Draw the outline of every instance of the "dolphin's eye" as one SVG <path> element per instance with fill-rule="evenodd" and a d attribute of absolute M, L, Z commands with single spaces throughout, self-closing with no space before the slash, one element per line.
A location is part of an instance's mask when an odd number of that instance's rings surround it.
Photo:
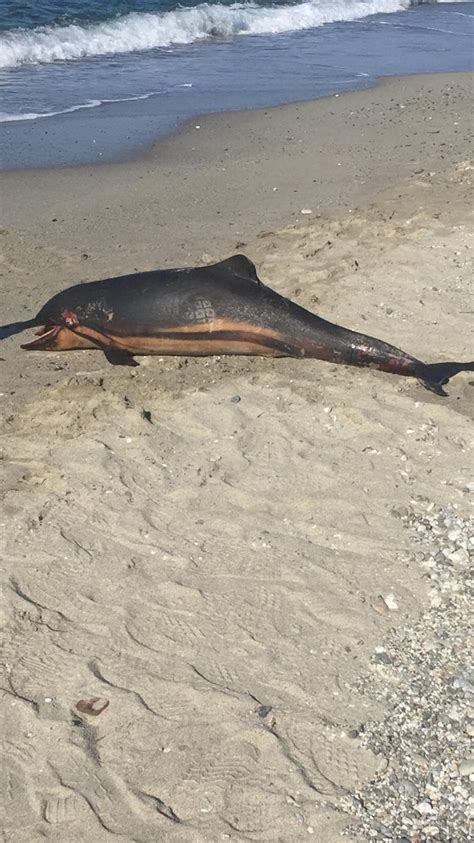
<path fill-rule="evenodd" d="M 65 325 L 70 328 L 76 328 L 79 324 L 79 320 L 76 314 L 71 311 L 65 310 L 62 315 Z"/>

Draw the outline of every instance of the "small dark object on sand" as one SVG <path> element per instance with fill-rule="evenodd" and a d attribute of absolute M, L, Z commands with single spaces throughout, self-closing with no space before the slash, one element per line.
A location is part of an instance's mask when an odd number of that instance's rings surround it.
<path fill-rule="evenodd" d="M 82 713 L 94 716 L 100 715 L 109 705 L 110 701 L 106 698 L 92 697 L 94 698 L 81 699 L 76 704 L 76 709 Z"/>
<path fill-rule="evenodd" d="M 263 719 L 267 717 L 268 715 L 272 710 L 272 706 L 270 705 L 260 705 L 257 711 L 258 716 Z"/>
<path fill-rule="evenodd" d="M 415 377 L 428 389 L 439 395 L 446 395 L 443 386 L 455 375 L 463 371 L 474 371 L 474 361 L 426 364 L 397 348 L 382 341 L 330 323 L 275 292 L 260 281 L 253 263 L 243 255 L 236 256 L 209 266 L 152 271 L 76 285 L 58 294 L 48 301 L 33 319 L 0 327 L 0 340 L 29 328 L 42 326 L 38 338 L 21 347 L 33 350 L 101 349 L 112 364 L 137 366 L 134 355 L 167 355 L 204 356 L 229 354 L 320 359 L 353 366 L 369 367 L 404 376 Z"/>

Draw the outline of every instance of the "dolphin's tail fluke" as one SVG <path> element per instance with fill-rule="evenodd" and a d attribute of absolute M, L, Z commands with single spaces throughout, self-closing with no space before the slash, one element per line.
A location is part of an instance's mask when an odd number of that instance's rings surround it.
<path fill-rule="evenodd" d="M 468 371 L 474 371 L 474 361 L 469 362 L 451 362 L 432 364 L 422 364 L 417 376 L 422 384 L 429 390 L 441 396 L 446 396 L 447 394 L 443 387 L 452 377 L 461 372 Z"/>
<path fill-rule="evenodd" d="M 42 324 L 37 318 L 33 318 L 33 319 L 25 321 L 8 324 L 0 327 L 0 340 L 5 339 L 11 336 L 21 332 L 27 329 L 37 327 Z"/>

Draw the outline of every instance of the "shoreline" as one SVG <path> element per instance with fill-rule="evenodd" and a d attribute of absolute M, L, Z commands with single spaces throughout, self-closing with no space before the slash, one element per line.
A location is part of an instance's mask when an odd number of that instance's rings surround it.
<path fill-rule="evenodd" d="M 137 53 L 133 60 L 117 58 L 121 83 L 117 85 L 107 57 L 98 61 L 100 84 L 96 81 L 93 61 L 49 69 L 38 67 L 36 74 L 21 70 L 14 74 L 11 96 L 7 95 L 6 112 L 34 114 L 37 104 L 58 115 L 47 120 L 6 122 L 0 135 L 0 155 L 5 167 L 19 169 L 22 161 L 29 168 L 71 164 L 128 161 L 144 153 L 155 141 L 174 134 L 187 119 L 201 119 L 204 114 L 274 107 L 285 103 L 310 101 L 323 96 L 365 88 L 385 76 L 472 70 L 472 55 L 468 48 L 472 3 L 467 2 L 462 12 L 443 4 L 425 4 L 366 16 L 363 23 L 349 20 L 280 35 L 241 37 L 211 44 L 202 41 L 189 50 L 176 48 L 161 62 L 159 55 Z M 61 117 L 61 109 L 96 104 L 97 108 L 75 111 Z M 66 93 L 62 98 L 58 86 L 64 73 Z M 241 71 L 252 67 L 251 74 Z"/>
<path fill-rule="evenodd" d="M 404 80 L 419 80 L 425 78 L 465 78 L 474 77 L 474 71 L 470 69 L 451 71 L 428 71 L 420 73 L 412 73 L 375 76 L 366 86 L 347 89 L 342 92 L 328 93 L 317 97 L 285 101 L 280 103 L 253 107 L 201 112 L 188 117 L 177 118 L 175 127 L 166 131 L 143 145 L 134 153 L 106 161 L 97 161 L 86 163 L 60 164 L 56 166 L 24 167 L 0 169 L 0 178 L 5 175 L 17 175 L 23 173 L 54 173 L 59 171 L 100 170 L 110 167 L 123 167 L 140 165 L 154 159 L 157 149 L 180 138 L 184 134 L 192 133 L 196 124 L 203 125 L 206 121 L 215 119 L 225 121 L 239 116 L 256 115 L 257 119 L 263 114 L 277 112 L 283 109 L 314 107 L 317 103 L 330 101 L 340 98 L 345 98 L 375 91 L 393 83 L 397 85 L 402 84 Z"/>
<path fill-rule="evenodd" d="M 320 102 L 330 102 L 335 99 L 344 98 L 375 91 L 393 83 L 399 84 L 406 80 L 419 80 L 425 77 L 471 77 L 474 85 L 474 70 L 468 69 L 460 71 L 453 71 L 448 73 L 444 71 L 429 71 L 414 74 L 413 73 L 376 76 L 367 86 L 350 88 L 341 92 L 324 94 L 315 98 L 308 98 L 287 101 L 273 105 L 234 109 L 227 111 L 206 111 L 185 119 L 176 126 L 176 128 L 157 138 L 133 156 L 108 162 L 109 166 L 117 166 L 143 163 L 154 158 L 157 148 L 165 143 L 171 143 L 184 134 L 192 133 L 197 123 L 200 127 L 205 122 L 216 118 L 226 120 L 232 115 L 259 115 L 269 112 L 276 112 L 281 109 L 313 107 Z M 87 167 L 102 167 L 108 164 L 97 163 L 89 165 L 76 165 Z M 22 172 L 21 167 L 13 172 Z M 49 168 L 50 173 L 58 168 Z M 474 90 L 472 98 L 474 103 Z"/>
<path fill-rule="evenodd" d="M 97 210 L 104 223 L 105 246 L 112 248 L 111 235 L 125 248 L 138 211 L 142 214 L 145 228 L 155 226 L 164 246 L 152 265 L 198 259 L 202 253 L 221 254 L 243 241 L 248 243 L 255 231 L 302 221 L 299 211 L 309 207 L 313 218 L 350 210 L 376 196 L 386 183 L 402 181 L 421 168 L 429 172 L 458 159 L 469 128 L 469 109 L 472 103 L 472 73 L 453 73 L 386 78 L 380 85 L 361 91 L 265 109 L 209 114 L 155 144 L 146 154 L 126 163 L 0 172 L 4 213 L 15 226 L 39 225 L 44 237 L 58 243 L 67 238 L 68 217 L 78 216 L 79 238 L 88 241 L 91 234 L 85 215 Z M 433 126 L 427 132 L 427 147 L 421 151 L 416 138 L 433 119 Z M 450 120 L 446 125 L 444 112 L 437 107 L 444 99 L 449 103 Z M 214 234 L 213 224 L 221 224 L 221 247 Z M 195 213 L 201 196 L 206 196 L 206 206 Z M 40 219 L 45 206 L 52 208 L 48 218 Z M 142 255 L 141 266 L 150 266 L 150 257 Z M 90 184 L 100 183 L 101 190 L 90 192 Z M 179 213 L 184 232 L 177 234 Z M 156 247 L 151 237 L 149 245 L 154 257 Z"/>

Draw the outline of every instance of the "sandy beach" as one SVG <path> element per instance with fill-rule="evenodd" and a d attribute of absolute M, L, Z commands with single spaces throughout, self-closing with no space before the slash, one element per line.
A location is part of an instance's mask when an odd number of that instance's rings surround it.
<path fill-rule="evenodd" d="M 443 400 L 410 379 L 311 360 L 141 358 L 138 369 L 111 367 L 99 352 L 26 353 L 17 335 L 1 343 L 1 382 L 2 736 L 0 815 L 5 842 L 154 841 L 379 841 L 460 843 L 468 838 L 465 809 L 472 766 L 469 717 L 466 567 L 474 546 L 472 460 L 473 376 L 464 372 L 451 381 Z M 31 317 L 49 296 L 73 283 L 161 267 L 201 264 L 244 251 L 268 285 L 329 320 L 386 340 L 428 362 L 473 359 L 472 334 L 472 75 L 440 74 L 387 79 L 374 89 L 266 110 L 205 116 L 128 164 L 1 173 L 2 323 Z M 93 697 L 110 703 L 98 717 L 79 711 L 77 702 Z"/>

